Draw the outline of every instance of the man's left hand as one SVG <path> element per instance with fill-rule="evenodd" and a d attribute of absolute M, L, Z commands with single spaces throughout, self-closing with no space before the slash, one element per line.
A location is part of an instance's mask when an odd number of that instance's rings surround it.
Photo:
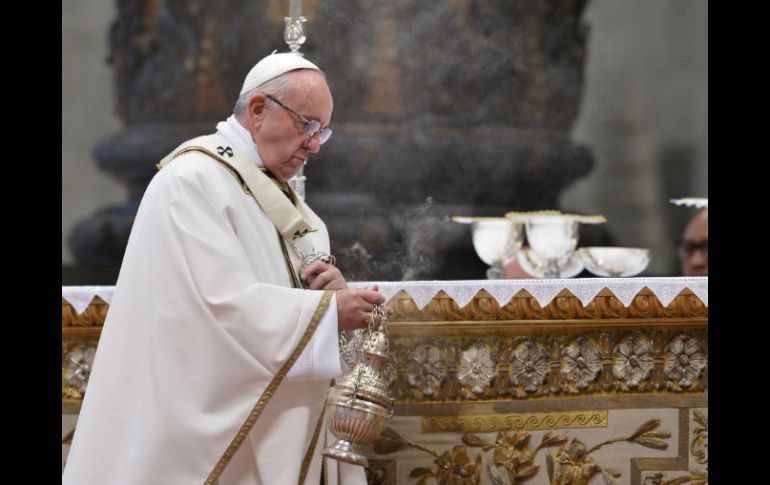
<path fill-rule="evenodd" d="M 347 288 L 346 281 L 341 272 L 337 267 L 319 260 L 314 262 L 302 271 L 301 276 L 302 280 L 306 281 L 310 290 L 338 290 Z"/>

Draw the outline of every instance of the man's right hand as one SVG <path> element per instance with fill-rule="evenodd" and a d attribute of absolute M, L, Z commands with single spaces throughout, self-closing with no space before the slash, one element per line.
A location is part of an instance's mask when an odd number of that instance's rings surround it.
<path fill-rule="evenodd" d="M 385 300 L 384 296 L 378 293 L 378 286 L 374 285 L 366 289 L 344 289 L 336 291 L 336 298 L 338 314 L 338 327 L 340 331 L 367 327 L 369 315 L 373 310 L 375 304 L 384 304 Z"/>

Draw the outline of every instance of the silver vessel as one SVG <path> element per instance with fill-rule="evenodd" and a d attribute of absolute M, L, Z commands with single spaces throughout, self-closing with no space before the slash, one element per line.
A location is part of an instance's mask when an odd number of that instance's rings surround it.
<path fill-rule="evenodd" d="M 326 403 L 327 423 L 329 430 L 337 439 L 335 443 L 323 450 L 323 455 L 341 461 L 367 467 L 368 461 L 363 454 L 363 446 L 372 442 L 379 436 L 386 422 L 392 415 L 393 400 L 390 396 L 389 389 L 395 377 L 395 359 L 389 348 L 389 339 L 387 329 L 387 315 L 383 307 L 376 305 L 370 316 L 369 325 L 362 339 L 357 339 L 360 346 L 351 352 L 357 359 L 353 366 L 352 370 L 339 379 L 334 387 L 329 390 Z"/>

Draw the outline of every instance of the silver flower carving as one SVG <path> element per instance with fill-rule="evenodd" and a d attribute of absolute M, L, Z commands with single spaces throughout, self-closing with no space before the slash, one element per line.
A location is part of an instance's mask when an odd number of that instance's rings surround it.
<path fill-rule="evenodd" d="M 654 359 L 652 343 L 647 337 L 640 335 L 624 337 L 615 347 L 613 354 L 614 360 L 612 370 L 615 377 L 624 381 L 629 388 L 634 389 L 643 381 L 648 379 L 652 371 L 654 364 Z"/>
<path fill-rule="evenodd" d="M 65 377 L 65 381 L 67 385 L 78 390 L 81 394 L 85 392 L 90 374 L 96 348 L 95 344 L 88 342 L 82 342 L 71 350 L 65 357 L 65 364 L 66 368 Z"/>
<path fill-rule="evenodd" d="M 416 347 L 409 355 L 409 369 L 407 375 L 409 384 L 419 388 L 424 395 L 429 396 L 433 396 L 447 374 L 447 368 L 446 364 L 441 356 L 441 352 L 437 347 L 423 344 Z"/>
<path fill-rule="evenodd" d="M 495 370 L 496 364 L 493 356 L 489 348 L 481 344 L 475 344 L 463 352 L 460 361 L 460 369 L 458 373 L 459 382 L 465 386 L 471 387 L 474 393 L 479 394 L 483 393 L 484 387 L 488 386 L 495 374 Z"/>
<path fill-rule="evenodd" d="M 511 354 L 511 374 L 510 379 L 513 384 L 517 386 L 521 386 L 528 392 L 535 392 L 539 386 L 545 382 L 549 372 L 550 354 L 544 345 L 530 340 L 526 340 L 518 345 Z"/>
<path fill-rule="evenodd" d="M 664 375 L 671 381 L 676 381 L 681 388 L 687 388 L 691 387 L 693 383 L 701 374 L 705 366 L 705 352 L 703 346 L 699 340 L 687 334 L 683 334 L 676 337 L 665 347 L 664 364 Z"/>
<path fill-rule="evenodd" d="M 601 352 L 598 346 L 586 337 L 579 337 L 573 341 L 561 351 L 562 361 L 561 376 L 568 381 L 574 383 L 578 389 L 583 389 L 587 388 L 589 384 L 595 380 L 601 369 Z"/>

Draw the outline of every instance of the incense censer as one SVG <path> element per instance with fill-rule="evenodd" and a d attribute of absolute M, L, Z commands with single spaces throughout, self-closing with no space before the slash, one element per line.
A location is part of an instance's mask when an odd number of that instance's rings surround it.
<path fill-rule="evenodd" d="M 364 446 L 374 441 L 380 434 L 387 420 L 392 417 L 392 408 L 394 399 L 390 397 L 389 389 L 395 378 L 395 358 L 389 349 L 389 340 L 387 326 L 387 314 L 382 306 L 376 305 L 370 316 L 368 328 L 359 330 L 347 341 L 341 337 L 343 359 L 353 368 L 338 380 L 334 387 L 329 389 L 326 404 L 326 416 L 328 429 L 338 439 L 335 443 L 322 451 L 323 455 L 341 461 L 357 465 L 368 466 L 368 461 L 362 452 Z"/>

